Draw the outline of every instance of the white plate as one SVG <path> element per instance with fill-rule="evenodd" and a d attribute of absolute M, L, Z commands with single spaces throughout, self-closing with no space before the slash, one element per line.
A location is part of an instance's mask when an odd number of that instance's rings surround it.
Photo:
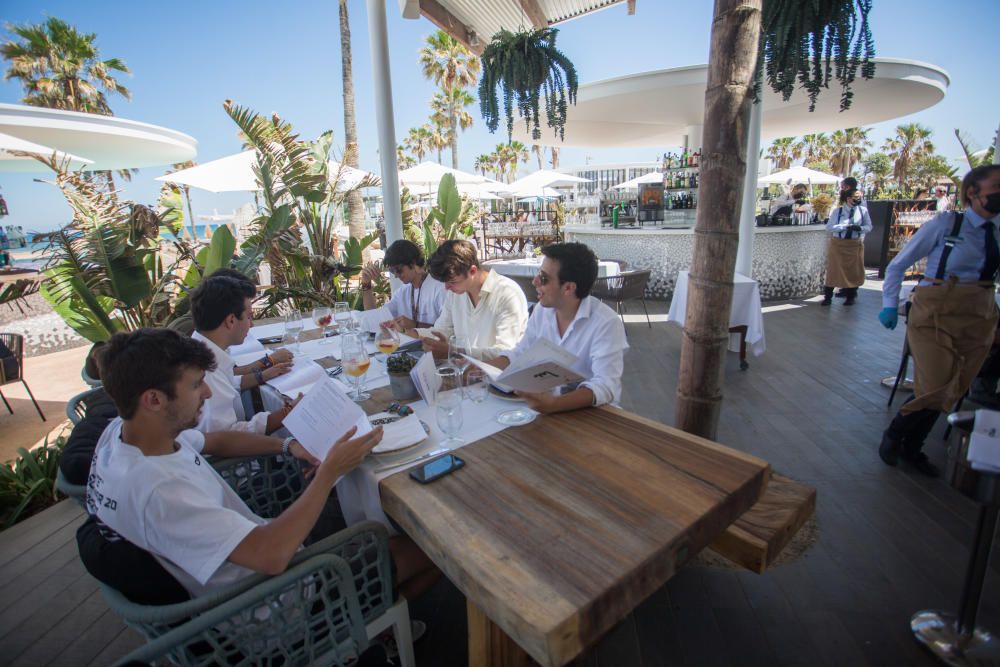
<path fill-rule="evenodd" d="M 372 453 L 380 455 L 383 454 L 393 454 L 409 450 L 426 442 L 426 437 L 424 439 L 410 445 L 392 448 L 385 448 L 381 442 L 373 448 Z M 402 418 L 399 414 L 385 412 L 373 414 L 369 416 L 369 421 L 373 426 L 395 422 Z M 421 419 L 420 423 L 428 437 L 431 431 L 429 426 Z"/>

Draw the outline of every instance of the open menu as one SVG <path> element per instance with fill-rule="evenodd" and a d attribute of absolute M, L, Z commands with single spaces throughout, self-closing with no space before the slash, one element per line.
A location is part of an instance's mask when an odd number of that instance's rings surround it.
<path fill-rule="evenodd" d="M 294 359 L 291 371 L 287 373 L 270 379 L 266 383 L 285 396 L 294 397 L 301 393 L 307 393 L 319 381 L 327 378 L 325 370 L 316 362 L 306 358 L 300 357 Z"/>
<path fill-rule="evenodd" d="M 539 338 L 533 343 L 513 362 L 503 371 L 487 363 L 483 362 L 463 354 L 468 361 L 484 371 L 493 383 L 503 389 L 531 393 L 545 392 L 564 385 L 583 381 L 584 377 L 572 370 L 572 366 L 578 361 L 577 357 L 547 339 Z"/>
<path fill-rule="evenodd" d="M 302 446 L 314 456 L 322 461 L 337 440 L 351 427 L 357 426 L 355 437 L 371 432 L 372 428 L 364 411 L 350 398 L 340 384 L 329 378 L 325 378 L 320 381 L 315 382 L 302 399 L 289 413 L 284 419 L 283 424 Z"/>

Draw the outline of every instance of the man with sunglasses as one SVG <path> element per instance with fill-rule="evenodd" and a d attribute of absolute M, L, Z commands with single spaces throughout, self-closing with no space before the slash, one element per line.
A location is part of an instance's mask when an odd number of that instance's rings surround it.
<path fill-rule="evenodd" d="M 621 381 L 624 352 L 628 347 L 623 324 L 616 312 L 589 294 L 598 275 L 598 261 L 592 250 L 583 243 L 556 243 L 542 248 L 544 258 L 541 269 L 533 280 L 538 296 L 538 302 L 529 319 L 525 335 L 515 348 L 489 363 L 504 369 L 538 339 L 545 338 L 575 355 L 578 361 L 571 368 L 587 379 L 577 386 L 561 393 L 521 393 L 532 409 L 542 413 L 560 412 L 618 402 L 621 396 Z"/>
<path fill-rule="evenodd" d="M 441 314 L 446 295 L 444 285 L 429 275 L 425 268 L 425 261 L 421 251 L 417 245 L 407 240 L 398 240 L 388 247 L 382 264 L 402 282 L 403 286 L 395 292 L 386 307 L 392 316 L 393 327 L 402 332 L 418 327 L 429 328 Z M 377 308 L 372 284 L 381 270 L 376 264 L 369 264 L 362 270 L 361 283 L 365 311 Z"/>

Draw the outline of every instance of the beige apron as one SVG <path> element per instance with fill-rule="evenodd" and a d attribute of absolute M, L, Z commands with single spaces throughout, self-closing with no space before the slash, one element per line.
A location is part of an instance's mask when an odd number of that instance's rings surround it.
<path fill-rule="evenodd" d="M 859 238 L 843 239 L 830 236 L 827 255 L 827 270 L 825 286 L 841 288 L 854 288 L 863 285 L 865 281 L 865 274 L 863 258 L 864 251 L 863 240 Z"/>
<path fill-rule="evenodd" d="M 915 367 L 914 399 L 902 406 L 901 413 L 908 414 L 926 408 L 949 412 L 969 388 L 980 369 L 992 345 L 997 326 L 998 314 L 995 298 L 995 289 L 992 283 L 960 283 L 953 277 L 947 281 L 933 285 L 919 286 L 914 291 L 907 327 L 907 340 Z"/>

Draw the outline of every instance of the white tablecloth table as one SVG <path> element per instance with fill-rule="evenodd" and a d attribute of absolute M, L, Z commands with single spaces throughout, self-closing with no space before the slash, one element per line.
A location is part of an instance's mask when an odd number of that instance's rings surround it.
<path fill-rule="evenodd" d="M 762 355 L 766 350 L 759 285 L 755 280 L 738 273 L 734 275 L 734 290 L 729 324 L 730 328 L 747 326 L 746 341 L 755 357 Z M 689 276 L 688 271 L 679 271 L 677 280 L 668 314 L 668 321 L 673 322 L 682 327 L 685 323 Z M 739 351 L 738 336 L 730 336 L 730 351 Z"/>
<path fill-rule="evenodd" d="M 532 277 L 536 275 L 541 268 L 542 258 L 524 258 L 509 260 L 496 260 L 486 263 L 486 267 L 502 275 L 509 276 L 523 276 Z M 598 272 L 598 277 L 618 276 L 620 272 L 618 263 L 609 261 L 599 261 Z"/>

